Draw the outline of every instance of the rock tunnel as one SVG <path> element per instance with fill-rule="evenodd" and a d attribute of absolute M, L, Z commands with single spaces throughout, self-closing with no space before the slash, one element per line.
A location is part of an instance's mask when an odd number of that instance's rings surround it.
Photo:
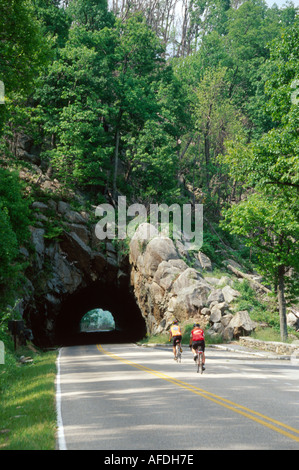
<path fill-rule="evenodd" d="M 114 283 L 110 285 L 101 281 L 97 281 L 67 296 L 52 313 L 47 315 L 49 325 L 49 318 L 53 319 L 51 328 L 40 320 L 45 316 L 35 315 L 31 316 L 30 322 L 34 338 L 38 338 L 37 345 L 41 347 L 58 346 L 66 346 L 82 344 L 90 344 L 114 342 L 128 342 L 137 341 L 143 338 L 146 333 L 146 325 L 132 292 L 126 285 L 117 288 Z M 115 330 L 107 332 L 84 332 L 80 331 L 80 323 L 83 316 L 89 311 L 96 308 L 100 308 L 111 312 L 115 323 Z"/>
<path fill-rule="evenodd" d="M 88 246 L 73 232 L 69 233 L 65 232 L 58 241 L 40 250 L 36 267 L 38 275 L 34 276 L 40 280 L 36 285 L 33 296 L 26 303 L 24 314 L 26 326 L 32 331 L 34 345 L 44 348 L 91 342 L 109 342 L 136 341 L 144 337 L 147 331 L 146 324 L 136 300 L 133 289 L 130 283 L 130 266 L 127 256 L 119 257 L 116 253 L 111 257 L 110 252 L 106 254 L 92 249 Z M 80 323 L 83 316 L 92 309 L 102 309 L 111 312 L 115 323 L 115 330 L 111 332 L 99 333 L 82 333 L 80 329 Z M 38 246 L 43 242 L 43 231 L 36 229 L 34 233 L 40 237 L 41 241 Z M 46 262 L 48 269 L 41 269 Z"/>

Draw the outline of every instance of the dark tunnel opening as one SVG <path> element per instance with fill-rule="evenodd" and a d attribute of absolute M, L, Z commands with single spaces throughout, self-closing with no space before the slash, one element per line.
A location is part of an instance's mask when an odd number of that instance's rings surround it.
<path fill-rule="evenodd" d="M 96 281 L 95 283 L 69 296 L 62 304 L 55 325 L 54 341 L 57 345 L 64 346 L 83 344 L 90 344 L 116 342 L 134 342 L 143 338 L 146 333 L 146 325 L 132 293 L 127 286 L 121 287 L 110 286 Z M 115 329 L 110 331 L 103 331 L 87 332 L 81 331 L 80 324 L 81 320 L 88 311 L 98 308 L 111 312 L 115 323 Z"/>

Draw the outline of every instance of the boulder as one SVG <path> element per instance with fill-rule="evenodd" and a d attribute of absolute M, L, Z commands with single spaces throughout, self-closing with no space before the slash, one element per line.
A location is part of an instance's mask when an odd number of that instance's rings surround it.
<path fill-rule="evenodd" d="M 149 286 L 149 292 L 155 304 L 161 304 L 163 301 L 164 296 L 164 292 L 160 285 L 155 282 L 152 282 Z"/>
<path fill-rule="evenodd" d="M 81 240 L 75 232 L 68 233 L 64 232 L 62 241 L 61 241 L 60 245 L 62 249 L 66 254 L 69 261 L 75 263 L 78 268 L 83 271 L 86 275 L 90 275 L 91 268 L 92 252 L 90 248 Z"/>
<path fill-rule="evenodd" d="M 252 321 L 249 315 L 248 311 L 244 310 L 246 311 L 241 311 L 237 312 L 231 320 L 228 326 L 228 327 L 233 328 L 233 334 L 235 338 L 239 338 L 241 336 L 245 336 L 250 335 L 250 334 L 256 327 L 256 323 Z"/>
<path fill-rule="evenodd" d="M 293 311 L 291 311 L 291 312 L 287 314 L 287 325 L 297 330 L 299 329 L 299 312 Z"/>
<path fill-rule="evenodd" d="M 209 288 L 199 282 L 195 286 L 191 286 L 181 289 L 177 297 L 174 312 L 177 317 L 180 321 L 193 317 L 197 314 L 201 312 L 201 309 L 205 306 L 208 294 L 209 294 Z"/>
<path fill-rule="evenodd" d="M 202 277 L 199 272 L 192 268 L 188 268 L 186 264 L 186 269 L 181 273 L 173 283 L 172 292 L 177 295 L 179 294 L 181 290 L 190 287 L 195 287 L 198 285 L 198 281 L 202 281 Z"/>
<path fill-rule="evenodd" d="M 72 264 L 70 264 L 63 254 L 58 252 L 54 255 L 54 259 L 52 261 L 52 278 L 48 281 L 48 285 L 51 291 L 58 295 L 65 294 L 70 294 L 76 291 L 78 287 L 82 282 L 82 276 L 79 270 Z"/>
<path fill-rule="evenodd" d="M 34 246 L 35 250 L 38 255 L 42 256 L 44 255 L 45 247 L 44 239 L 45 231 L 44 229 L 31 227 L 30 229 L 31 233 L 31 239 Z"/>
<path fill-rule="evenodd" d="M 181 272 L 179 268 L 172 266 L 169 262 L 165 261 L 162 261 L 159 265 L 157 270 L 155 274 L 154 273 L 153 281 L 159 285 L 165 290 L 170 290 L 171 287 L 176 278 L 178 277 Z"/>
<path fill-rule="evenodd" d="M 208 256 L 203 253 L 200 250 L 198 253 L 198 259 L 203 270 L 208 271 L 212 271 L 212 265 L 211 261 Z"/>
<path fill-rule="evenodd" d="M 179 254 L 182 258 L 189 258 L 189 254 L 188 250 L 185 246 L 180 240 L 176 240 L 175 243 L 176 248 Z"/>
<path fill-rule="evenodd" d="M 221 319 L 221 322 L 225 329 L 228 326 L 233 317 L 233 314 L 229 313 L 224 315 L 223 315 Z"/>
<path fill-rule="evenodd" d="M 225 299 L 223 293 L 221 289 L 213 289 L 208 297 L 207 302 L 209 306 L 212 302 L 214 302 L 219 303 L 224 302 Z"/>
<path fill-rule="evenodd" d="M 220 322 L 222 315 L 222 314 L 221 310 L 216 307 L 218 306 L 214 306 L 211 310 L 210 318 L 209 319 L 210 323 L 215 323 Z"/>
<path fill-rule="evenodd" d="M 224 329 L 223 324 L 222 326 L 221 322 L 218 322 L 214 323 L 212 327 L 212 331 L 218 335 L 223 335 Z"/>
<path fill-rule="evenodd" d="M 65 225 L 67 229 L 71 232 L 73 232 L 87 245 L 89 242 L 89 232 L 87 228 L 84 225 L 80 224 L 70 223 L 66 223 Z"/>
<path fill-rule="evenodd" d="M 157 270 L 159 265 L 163 261 L 167 261 L 173 259 L 180 259 L 174 245 L 173 241 L 169 238 L 165 237 L 156 237 L 151 240 L 147 245 L 144 254 L 144 262 L 145 270 L 148 275 L 153 276 Z"/>
<path fill-rule="evenodd" d="M 205 281 L 215 286 L 219 283 L 219 279 L 215 277 L 205 276 Z"/>
<path fill-rule="evenodd" d="M 91 264 L 92 266 L 92 270 L 98 274 L 100 274 L 104 273 L 104 271 L 107 265 L 107 262 L 105 257 L 102 253 L 98 252 L 92 254 Z"/>
<path fill-rule="evenodd" d="M 211 310 L 209 308 L 205 307 L 202 309 L 201 310 L 201 314 L 205 316 L 210 316 L 211 312 Z"/>
<path fill-rule="evenodd" d="M 42 270 L 44 261 L 45 249 L 45 245 L 44 240 L 45 230 L 41 228 L 31 227 L 30 226 L 31 236 L 31 240 L 33 244 L 35 251 L 35 261 L 36 267 L 38 270 Z"/>
<path fill-rule="evenodd" d="M 223 289 L 222 287 L 222 292 L 225 302 L 227 302 L 229 304 L 235 300 L 240 294 L 240 293 L 228 285 L 226 285 Z"/>
<path fill-rule="evenodd" d="M 33 210 L 44 211 L 48 210 L 48 206 L 44 203 L 42 202 L 36 201 L 34 202 L 33 202 L 31 206 Z"/>
<path fill-rule="evenodd" d="M 230 286 L 234 283 L 233 282 L 229 276 L 222 276 L 221 278 L 217 280 L 218 282 L 217 281 L 218 286 L 223 286 L 227 285 Z"/>
<path fill-rule="evenodd" d="M 71 210 L 66 212 L 65 212 L 64 216 L 67 221 L 73 224 L 83 224 L 85 223 L 85 219 L 84 218 L 81 214 L 75 211 Z"/>
<path fill-rule="evenodd" d="M 216 308 L 220 310 L 222 315 L 223 315 L 226 310 L 228 310 L 229 306 L 227 303 L 228 302 L 214 303 L 213 301 L 213 306 L 212 308 Z M 211 308 L 211 306 L 209 307 Z"/>
<path fill-rule="evenodd" d="M 148 223 L 143 223 L 138 227 L 133 236 L 130 242 L 130 263 L 136 265 L 138 260 L 139 256 L 143 255 L 147 245 L 150 240 L 156 236 L 158 236 L 158 230 L 152 225 Z"/>
<path fill-rule="evenodd" d="M 234 336 L 234 328 L 229 326 L 225 327 L 222 333 L 222 337 L 224 341 L 229 341 L 233 340 Z"/>

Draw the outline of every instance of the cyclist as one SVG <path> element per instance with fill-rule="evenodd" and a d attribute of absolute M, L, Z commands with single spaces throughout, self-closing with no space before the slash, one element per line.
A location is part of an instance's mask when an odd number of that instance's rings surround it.
<path fill-rule="evenodd" d="M 174 359 L 176 359 L 176 344 L 178 343 L 180 348 L 180 352 L 182 352 L 181 343 L 182 336 L 180 327 L 177 320 L 174 320 L 170 329 L 170 332 L 169 341 L 173 340 L 173 349 Z"/>
<path fill-rule="evenodd" d="M 200 324 L 199 323 L 195 323 L 191 332 L 190 337 L 189 347 L 192 348 L 192 351 L 194 355 L 194 361 L 196 360 L 197 356 L 196 351 L 197 347 L 200 347 L 203 353 L 203 370 L 205 370 L 205 366 L 204 368 L 205 362 L 205 338 L 204 331 L 200 328 Z"/>

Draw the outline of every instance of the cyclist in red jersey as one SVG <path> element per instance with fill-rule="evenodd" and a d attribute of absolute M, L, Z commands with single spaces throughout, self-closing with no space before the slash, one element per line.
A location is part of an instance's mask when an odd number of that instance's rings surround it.
<path fill-rule="evenodd" d="M 192 348 L 192 351 L 194 355 L 194 359 L 195 361 L 197 356 L 196 353 L 196 348 L 199 346 L 203 352 L 203 367 L 205 364 L 205 337 L 204 332 L 200 327 L 199 323 L 195 323 L 191 332 L 190 336 L 190 340 L 189 347 Z"/>

